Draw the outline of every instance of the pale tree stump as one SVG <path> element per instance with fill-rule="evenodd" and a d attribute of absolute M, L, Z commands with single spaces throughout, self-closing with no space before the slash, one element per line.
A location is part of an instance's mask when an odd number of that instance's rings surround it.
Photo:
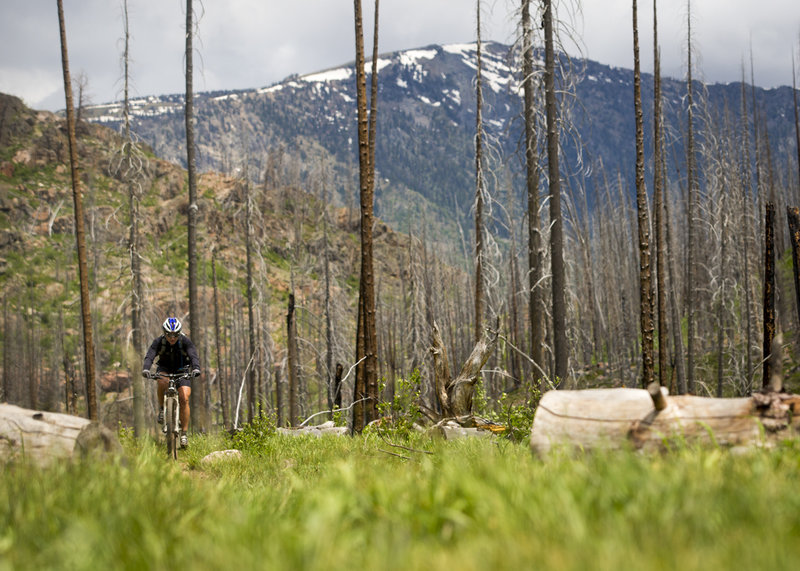
<path fill-rule="evenodd" d="M 66 414 L 36 411 L 23 408 L 8 404 L 0 404 L 0 460 L 25 459 L 43 467 L 56 460 L 69 459 L 93 454 L 108 455 L 119 455 L 123 451 L 115 434 L 103 426 L 87 419 Z"/>
<path fill-rule="evenodd" d="M 443 420 L 455 420 L 464 427 L 463 419 L 469 419 L 472 415 L 472 408 L 475 384 L 479 381 L 481 371 L 497 344 L 499 333 L 499 320 L 496 329 L 476 343 L 470 355 L 463 365 L 457 377 L 452 377 L 450 372 L 448 355 L 437 324 L 434 322 L 432 330 L 432 345 L 430 349 L 434 363 L 434 374 L 435 390 L 441 409 L 441 416 Z"/>
<path fill-rule="evenodd" d="M 543 396 L 537 408 L 531 433 L 531 447 L 536 454 L 545 454 L 555 447 L 574 449 L 613 449 L 627 447 L 643 450 L 662 450 L 672 438 L 683 439 L 687 442 L 733 447 L 769 446 L 781 439 L 793 437 L 800 432 L 800 396 L 774 392 L 759 393 L 747 398 L 710 398 L 686 395 L 668 396 L 664 388 L 651 387 L 650 391 L 641 389 L 598 389 L 567 391 L 550 391 Z"/>

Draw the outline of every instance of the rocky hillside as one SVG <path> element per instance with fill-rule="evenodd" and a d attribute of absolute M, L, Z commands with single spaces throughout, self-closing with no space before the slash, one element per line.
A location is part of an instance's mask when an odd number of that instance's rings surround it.
<path fill-rule="evenodd" d="M 232 351 L 246 326 L 245 283 L 245 198 L 248 192 L 255 206 L 253 219 L 255 296 L 258 314 L 268 333 L 275 360 L 282 358 L 285 345 L 285 317 L 289 292 L 295 292 L 301 336 L 324 345 L 322 322 L 326 248 L 330 265 L 337 359 L 351 359 L 359 265 L 358 214 L 345 208 L 325 208 L 318 195 L 299 185 L 279 184 L 248 188 L 242 179 L 207 171 L 199 178 L 199 276 L 204 323 L 210 330 L 213 324 L 212 256 L 220 295 L 221 320 Z M 0 94 L 0 284 L 7 320 L 2 336 L 5 356 L 17 355 L 16 367 L 31 366 L 29 359 L 40 359 L 44 367 L 59 369 L 66 354 L 77 363 L 80 353 L 79 301 L 68 156 L 64 121 L 54 114 L 29 110 L 16 98 Z M 79 156 L 86 214 L 93 308 L 100 372 L 127 368 L 141 358 L 130 354 L 129 315 L 130 294 L 129 225 L 129 190 L 116 169 L 122 138 L 106 126 L 86 123 L 79 126 Z M 141 209 L 147 335 L 156 334 L 166 312 L 184 316 L 188 313 L 186 224 L 188 203 L 185 171 L 179 166 L 155 156 L 152 149 L 143 147 L 144 165 L 138 181 L 142 188 Z M 419 241 L 411 241 L 379 221 L 375 227 L 377 278 L 383 303 L 389 304 L 399 295 L 412 258 L 419 255 Z M 306 351 L 312 362 L 317 353 Z M 31 355 L 28 343 L 37 345 Z M 203 347 L 210 361 L 210 347 Z"/>

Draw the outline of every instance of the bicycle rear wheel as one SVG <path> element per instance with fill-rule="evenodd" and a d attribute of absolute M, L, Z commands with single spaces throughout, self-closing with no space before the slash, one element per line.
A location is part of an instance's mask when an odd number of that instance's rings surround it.
<path fill-rule="evenodd" d="M 179 436 L 176 424 L 176 420 L 178 416 L 177 405 L 176 399 L 172 398 L 168 398 L 166 404 L 165 419 L 167 450 L 167 456 L 177 460 L 178 440 Z"/>

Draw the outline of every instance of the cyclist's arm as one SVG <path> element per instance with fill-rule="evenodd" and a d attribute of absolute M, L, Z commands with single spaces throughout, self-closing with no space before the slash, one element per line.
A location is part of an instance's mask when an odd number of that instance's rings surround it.
<path fill-rule="evenodd" d="M 195 346 L 189 338 L 185 339 L 186 343 L 186 352 L 190 359 L 191 363 L 191 370 L 201 370 L 199 357 Z"/>
<path fill-rule="evenodd" d="M 151 367 L 156 356 L 159 346 L 161 338 L 157 337 L 151 344 L 145 356 L 143 363 L 143 370 L 149 370 Z"/>

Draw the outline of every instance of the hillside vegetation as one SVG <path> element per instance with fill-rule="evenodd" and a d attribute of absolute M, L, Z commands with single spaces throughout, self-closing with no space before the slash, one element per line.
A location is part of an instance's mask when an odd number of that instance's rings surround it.
<path fill-rule="evenodd" d="M 798 386 L 798 316 L 786 211 L 799 203 L 794 91 L 788 87 L 764 90 L 741 82 L 724 85 L 692 81 L 692 129 L 689 137 L 688 84 L 680 79 L 661 78 L 663 161 L 656 162 L 653 140 L 654 76 L 641 75 L 644 186 L 635 187 L 636 146 L 633 71 L 582 59 L 559 59 L 557 78 L 565 283 L 555 290 L 565 296 L 565 334 L 569 364 L 555 380 L 553 299 L 550 194 L 548 181 L 543 92 L 539 81 L 532 101 L 538 125 L 535 143 L 538 186 L 527 193 L 522 133 L 519 47 L 487 42 L 482 48 L 485 149 L 481 167 L 484 175 L 486 318 L 501 323 L 501 342 L 483 377 L 490 402 L 532 384 L 539 386 L 542 376 L 570 387 L 639 385 L 644 367 L 641 326 L 640 247 L 650 250 L 653 292 L 661 294 L 663 311 L 657 334 L 659 381 L 673 392 L 728 396 L 744 396 L 763 385 L 763 361 L 770 348 L 765 319 L 765 292 L 774 291 L 776 326 L 784 335 L 786 387 Z M 470 348 L 461 339 L 475 322 L 473 298 L 476 199 L 475 145 L 477 45 L 434 45 L 379 55 L 375 212 L 396 229 L 412 233 L 432 252 L 468 273 L 450 281 L 418 266 L 416 284 L 405 289 L 404 305 L 379 311 L 379 360 L 405 371 L 418 366 L 434 320 L 446 320 L 456 368 Z M 199 94 L 196 108 L 201 166 L 239 175 L 243 156 L 262 165 L 249 170 L 254 180 L 272 179 L 275 166 L 295 185 L 311 190 L 324 179 L 330 204 L 356 205 L 354 66 L 346 63 L 333 69 L 294 77 L 264 88 Z M 134 130 L 163 157 L 183 161 L 182 96 L 158 95 L 134 101 Z M 766 205 L 774 206 L 775 286 L 765 283 Z M 87 108 L 89 120 L 119 126 L 119 103 Z M 663 209 L 654 206 L 656 171 L 660 176 Z M 542 52 L 534 49 L 534 77 L 543 74 Z M 443 300 L 436 297 L 442 286 L 451 287 Z M 657 249 L 656 219 L 663 232 Z M 388 326 L 394 314 L 403 327 Z"/>
<path fill-rule="evenodd" d="M 0 95 L 0 281 L 4 304 L 3 353 L 5 400 L 57 410 L 64 400 L 64 376 L 80 377 L 80 332 L 71 192 L 64 121 L 52 113 L 31 111 L 16 98 Z M 325 350 L 323 260 L 329 261 L 334 361 L 352 362 L 358 267 L 357 212 L 323 206 L 323 187 L 307 188 L 292 183 L 285 171 L 275 168 L 270 182 L 249 188 L 257 213 L 253 222 L 255 295 L 265 392 L 274 366 L 285 366 L 286 312 L 290 293 L 295 293 L 300 336 L 307 342 L 300 348 L 309 397 L 304 413 L 326 403 L 320 357 Z M 132 355 L 130 332 L 130 282 L 128 190 L 114 169 L 122 144 L 120 137 L 106 127 L 83 123 L 79 127 L 79 158 L 86 211 L 93 319 L 103 397 L 124 402 L 131 372 L 139 372 L 142 356 Z M 234 397 L 233 380 L 240 378 L 247 364 L 246 338 L 244 180 L 209 172 L 199 179 L 202 322 L 208 324 L 200 353 L 210 378 L 223 379 Z M 147 339 L 158 335 L 165 315 L 187 316 L 186 276 L 187 258 L 186 226 L 188 201 L 185 170 L 158 158 L 144 146 L 146 161 L 142 176 L 141 223 Z M 382 302 L 390 308 L 402 294 L 402 282 L 421 258 L 420 242 L 395 232 L 379 221 L 376 227 L 376 274 Z M 212 255 L 214 259 L 222 334 L 222 363 L 217 363 L 213 340 L 214 307 Z M 127 420 L 129 404 L 105 412 Z"/>
<path fill-rule="evenodd" d="M 205 375 L 201 397 L 217 420 L 244 400 L 271 414 L 278 412 L 277 391 L 286 391 L 286 316 L 293 293 L 299 330 L 301 417 L 329 409 L 328 384 L 338 363 L 345 375 L 353 363 L 359 251 L 352 82 L 344 69 L 290 79 L 262 90 L 209 94 L 197 98 L 198 150 L 206 170 L 200 179 L 200 331 L 188 332 L 198 342 Z M 569 388 L 639 386 L 642 372 L 638 207 L 633 200 L 630 72 L 584 61 L 586 74 L 570 78 L 574 95 L 563 102 L 564 261 L 565 333 L 569 363 L 565 378 L 555 379 L 549 190 L 543 176 L 532 193 L 530 216 L 519 159 L 518 92 L 504 46 L 487 44 L 486 117 L 486 223 L 484 323 L 499 324 L 499 344 L 485 366 L 477 401 L 497 412 L 506 400 L 531 407 L 540 392 L 558 383 Z M 791 91 L 698 85 L 691 193 L 687 177 L 682 83 L 669 80 L 663 85 L 668 121 L 665 138 L 663 273 L 657 286 L 664 299 L 665 318 L 657 343 L 667 350 L 657 372 L 671 392 L 743 397 L 763 385 L 765 292 L 765 211 L 774 206 L 776 328 L 783 333 L 785 388 L 793 391 L 800 381 L 797 353 L 799 325 L 786 211 L 797 203 L 798 172 L 791 126 Z M 434 322 L 443 333 L 452 371 L 459 371 L 474 343 L 473 222 L 474 44 L 389 53 L 382 68 L 376 146 L 376 212 L 392 218 L 375 226 L 377 358 L 384 399 L 390 403 L 400 382 L 415 379 L 413 390 L 428 410 L 436 410 L 429 349 Z M 79 392 L 81 368 L 70 193 L 63 123 L 57 116 L 25 109 L 17 99 L 0 99 L 0 266 L 4 300 L 3 397 L 24 406 L 56 408 Z M 131 351 L 128 189 L 118 171 L 121 138 L 101 123 L 119 127 L 119 105 L 81 110 L 95 122 L 79 124 L 79 149 L 89 240 L 93 317 L 107 420 L 129 418 L 128 385 L 142 358 Z M 140 99 L 133 132 L 149 143 L 138 183 L 141 187 L 146 336 L 154 336 L 166 313 L 187 317 L 186 175 L 182 168 L 180 96 Z M 246 204 L 252 206 L 253 284 L 249 306 L 246 282 Z M 646 191 L 651 192 L 653 165 L 646 142 Z M 542 362 L 530 360 L 536 334 L 541 333 Z M 250 370 L 258 377 L 252 391 L 241 389 Z M 351 385 L 345 376 L 343 407 L 351 402 Z M 540 246 L 531 248 L 529 238 L 538 232 Z"/>

